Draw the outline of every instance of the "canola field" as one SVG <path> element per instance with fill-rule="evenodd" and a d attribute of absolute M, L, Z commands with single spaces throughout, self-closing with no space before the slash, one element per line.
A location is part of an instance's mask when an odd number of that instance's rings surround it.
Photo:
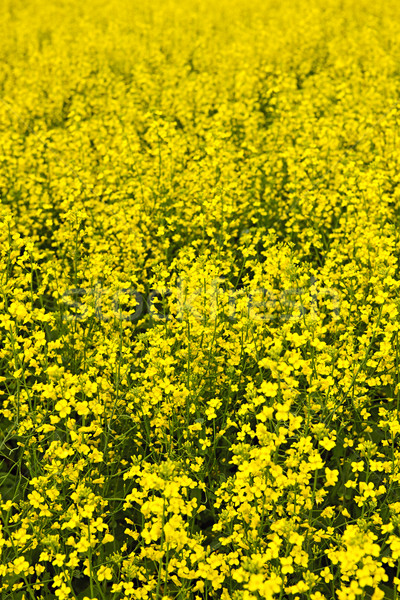
<path fill-rule="evenodd" d="M 0 596 L 2 600 L 394 600 L 400 598 L 400 270 L 400 2 L 394 0 L 106 0 L 0 0 Z"/>

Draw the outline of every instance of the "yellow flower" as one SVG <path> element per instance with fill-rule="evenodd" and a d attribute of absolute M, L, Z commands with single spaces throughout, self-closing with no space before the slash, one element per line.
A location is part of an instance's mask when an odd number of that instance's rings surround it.
<path fill-rule="evenodd" d="M 276 397 L 276 396 L 278 392 L 278 384 L 274 382 L 267 381 L 263 381 L 260 388 L 262 393 L 266 396 L 272 397 Z"/>
<path fill-rule="evenodd" d="M 61 418 L 65 418 L 67 415 L 71 413 L 71 408 L 66 400 L 62 400 L 58 401 L 55 406 L 55 408 L 59 414 Z"/>
<path fill-rule="evenodd" d="M 325 470 L 326 483 L 324 484 L 327 486 L 334 486 L 336 483 L 338 479 L 339 471 L 336 469 L 332 470 L 326 467 Z"/>
<path fill-rule="evenodd" d="M 279 403 L 275 405 L 276 410 L 275 414 L 275 418 L 278 420 L 283 420 L 285 421 L 289 419 L 289 413 L 291 405 L 291 404 L 290 400 L 284 404 Z"/>
<path fill-rule="evenodd" d="M 352 471 L 355 473 L 364 471 L 364 461 L 359 461 L 357 462 L 353 462 L 351 463 Z"/>
<path fill-rule="evenodd" d="M 112 570 L 108 567 L 107 567 L 103 565 L 101 566 L 100 566 L 97 572 L 97 578 L 100 582 L 106 580 L 111 580 L 112 578 Z"/>
<path fill-rule="evenodd" d="M 335 447 L 336 444 L 335 439 L 331 439 L 327 437 L 324 437 L 323 439 L 319 441 L 319 444 L 325 449 L 329 451 L 330 450 Z"/>
<path fill-rule="evenodd" d="M 290 556 L 286 557 L 281 557 L 280 560 L 281 566 L 282 564 L 281 570 L 282 574 L 293 573 L 294 569 L 292 565 L 293 563 L 293 558 Z"/>

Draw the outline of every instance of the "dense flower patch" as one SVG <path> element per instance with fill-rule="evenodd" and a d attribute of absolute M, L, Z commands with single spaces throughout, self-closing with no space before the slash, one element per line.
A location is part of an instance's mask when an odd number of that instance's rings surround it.
<path fill-rule="evenodd" d="M 3 600 L 147 600 L 379 600 L 400 597 L 400 351 L 399 248 L 400 206 L 400 4 L 395 0 L 254 0 L 151 0 L 79 1 L 17 0 L 3 3 L 0 18 L 0 211 L 0 595 Z"/>

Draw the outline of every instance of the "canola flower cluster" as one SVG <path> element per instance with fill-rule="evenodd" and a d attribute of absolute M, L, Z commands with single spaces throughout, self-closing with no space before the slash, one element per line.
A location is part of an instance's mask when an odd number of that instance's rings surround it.
<path fill-rule="evenodd" d="M 400 584 L 400 353 L 399 349 L 400 103 L 400 4 L 395 0 L 219 0 L 86 0 L 1 0 L 0 25 L 0 597 L 5 600 L 379 600 L 399 598 Z"/>

